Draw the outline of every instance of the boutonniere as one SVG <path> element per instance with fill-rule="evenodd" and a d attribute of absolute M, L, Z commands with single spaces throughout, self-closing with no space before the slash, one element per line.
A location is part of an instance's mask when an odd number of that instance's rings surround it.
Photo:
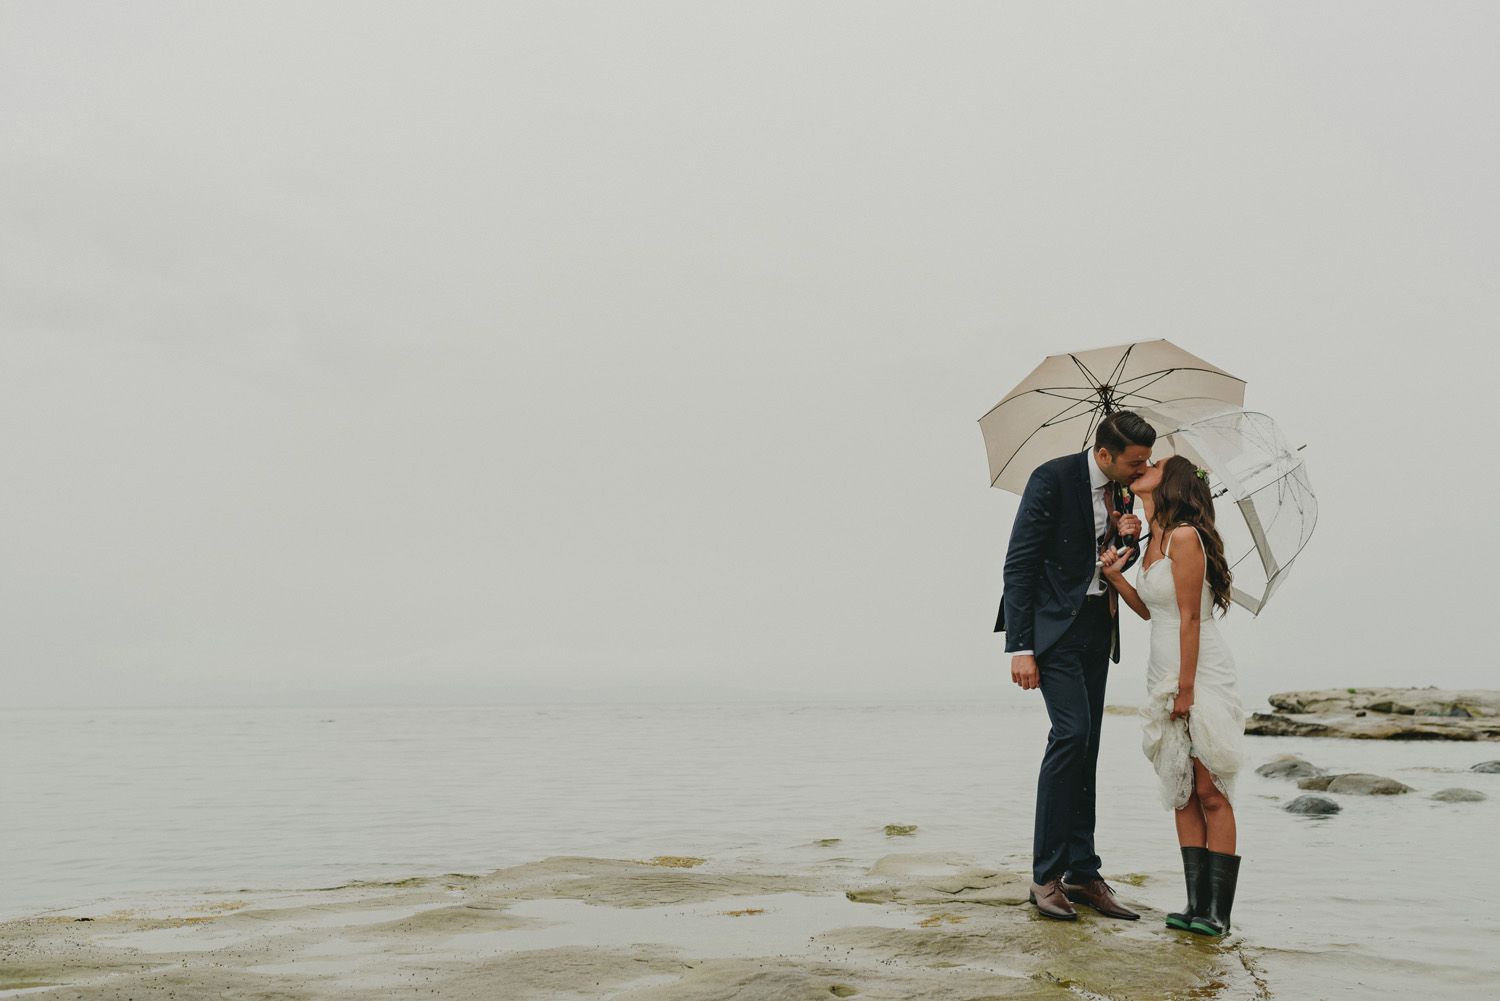
<path fill-rule="evenodd" d="M 1128 508 L 1133 502 L 1132 494 L 1128 487 L 1121 485 L 1119 488 L 1119 497 L 1122 503 Z"/>

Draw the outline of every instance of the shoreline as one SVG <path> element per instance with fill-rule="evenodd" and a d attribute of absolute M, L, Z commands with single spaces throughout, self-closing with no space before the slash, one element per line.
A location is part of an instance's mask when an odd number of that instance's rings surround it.
<path fill-rule="evenodd" d="M 1115 921 L 1084 908 L 1077 922 L 1049 922 L 1026 903 L 1029 875 L 990 868 L 953 854 L 887 855 L 865 871 L 790 875 L 672 857 L 640 861 L 558 856 L 475 877 L 454 875 L 314 890 L 208 895 L 199 907 L 29 917 L 0 924 L 0 996 L 22 991 L 56 998 L 125 998 L 173 990 L 189 996 L 272 996 L 323 999 L 357 998 L 402 987 L 453 999 L 488 998 L 501 986 L 509 998 L 547 998 L 580 994 L 643 1001 L 685 1001 L 706 996 L 752 999 L 819 997 L 1056 998 L 1060 985 L 1090 995 L 1139 998 L 1263 996 L 1265 982 L 1252 950 L 1232 935 L 1224 943 L 1166 930 L 1160 912 L 1142 905 L 1140 922 Z"/>

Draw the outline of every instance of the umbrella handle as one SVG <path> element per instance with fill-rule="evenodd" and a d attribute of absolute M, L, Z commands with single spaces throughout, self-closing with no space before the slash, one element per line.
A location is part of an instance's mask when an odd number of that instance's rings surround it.
<path fill-rule="evenodd" d="M 1137 540 L 1135 536 L 1119 536 L 1119 543 L 1116 551 L 1123 552 L 1136 546 Z M 1102 559 L 1097 559 L 1095 565 L 1097 569 L 1102 569 L 1104 565 Z"/>
<path fill-rule="evenodd" d="M 1135 536 L 1123 535 L 1119 537 L 1119 544 L 1116 551 L 1122 552 L 1136 546 L 1137 540 Z M 1096 569 L 1102 569 L 1104 564 L 1101 558 L 1096 561 Z"/>

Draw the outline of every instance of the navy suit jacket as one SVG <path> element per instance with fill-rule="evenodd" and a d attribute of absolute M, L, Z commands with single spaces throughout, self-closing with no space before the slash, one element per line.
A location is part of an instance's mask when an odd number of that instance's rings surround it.
<path fill-rule="evenodd" d="M 1006 632 L 1006 652 L 1030 649 L 1040 656 L 1063 636 L 1083 607 L 1085 596 L 1095 571 L 1098 554 L 1088 461 L 1093 461 L 1091 452 L 1081 452 L 1052 459 L 1034 470 L 1023 493 L 1012 531 L 1004 567 L 1004 589 L 995 632 Z M 1113 623 L 1112 660 L 1119 662 L 1118 617 Z M 1117 490 L 1110 491 L 1116 508 L 1122 507 Z"/>

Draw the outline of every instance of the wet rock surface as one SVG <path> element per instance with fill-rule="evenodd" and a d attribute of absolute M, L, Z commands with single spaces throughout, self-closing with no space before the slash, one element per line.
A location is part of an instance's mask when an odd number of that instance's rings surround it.
<path fill-rule="evenodd" d="M 1471 766 L 1471 771 L 1483 773 L 1500 773 L 1500 760 L 1484 762 Z"/>
<path fill-rule="evenodd" d="M 1365 773 L 1345 773 L 1347 774 L 1315 776 L 1297 781 L 1298 788 L 1306 790 L 1359 795 L 1396 795 L 1412 792 L 1413 788 L 1398 781 L 1384 777 Z"/>
<path fill-rule="evenodd" d="M 1247 722 L 1246 733 L 1255 735 L 1344 737 L 1362 739 L 1415 739 L 1500 740 L 1500 692 L 1489 690 L 1471 690 L 1379 688 L 1348 688 L 1279 693 L 1268 698 L 1275 712 L 1254 714 Z"/>
<path fill-rule="evenodd" d="M 1488 798 L 1480 791 L 1454 787 L 1442 790 L 1432 794 L 1430 798 L 1437 801 L 1453 803 L 1464 802 L 1476 802 L 1483 801 Z"/>
<path fill-rule="evenodd" d="M 1025 902 L 1030 874 L 992 869 L 967 858 L 931 854 L 886 856 L 862 874 L 784 875 L 709 864 L 685 866 L 560 856 L 478 877 L 447 876 L 318 891 L 279 891 L 228 901 L 218 911 L 188 916 L 114 914 L 38 917 L 0 924 L 0 990 L 62 984 L 46 996 L 65 999 L 190 998 L 273 998 L 350 1001 L 401 994 L 478 1001 L 502 994 L 513 1001 L 611 996 L 622 1001 L 778 1001 L 837 997 L 967 999 L 1258 997 L 1263 983 L 1251 957 L 1233 942 L 1206 942 L 1164 929 L 1162 914 L 1120 895 L 1145 913 L 1142 922 L 1116 922 L 1084 908 L 1077 922 L 1049 922 Z"/>
<path fill-rule="evenodd" d="M 1285 758 L 1260 765 L 1256 770 L 1256 774 L 1269 778 L 1298 779 L 1321 776 L 1325 774 L 1324 770 L 1300 758 Z"/>
<path fill-rule="evenodd" d="M 1326 797 L 1311 795 L 1303 795 L 1297 797 L 1284 805 L 1283 809 L 1291 813 L 1301 815 L 1320 816 L 1336 814 L 1342 809 L 1338 803 Z"/>
<path fill-rule="evenodd" d="M 1359 709 L 1401 715 L 1435 716 L 1449 718 L 1486 717 L 1500 717 L 1500 691 L 1484 690 L 1449 690 L 1434 688 L 1370 688 L 1336 689 L 1282 693 L 1270 696 L 1268 700 L 1277 711 L 1288 713 L 1315 713 L 1349 709 Z"/>

